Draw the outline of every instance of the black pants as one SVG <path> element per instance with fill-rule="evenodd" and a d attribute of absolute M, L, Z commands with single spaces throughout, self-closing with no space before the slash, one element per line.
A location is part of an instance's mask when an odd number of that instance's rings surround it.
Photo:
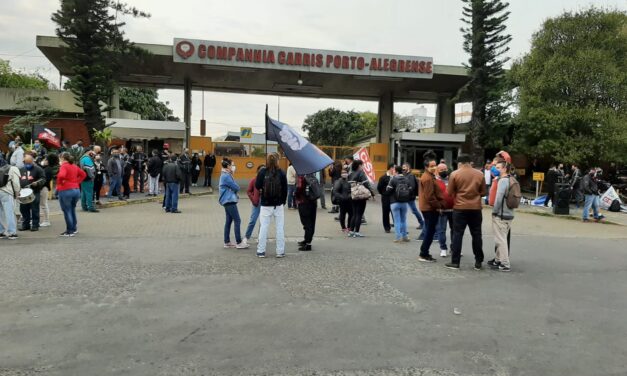
<path fill-rule="evenodd" d="M 383 226 L 385 231 L 389 231 L 391 230 L 390 219 L 391 209 L 390 198 L 387 196 L 383 196 L 381 197 L 382 209 L 382 214 Z"/>
<path fill-rule="evenodd" d="M 144 185 L 145 183 L 144 178 L 144 174 L 140 171 L 135 170 L 134 175 L 133 173 L 134 185 L 134 189 L 136 193 L 139 190 L 142 194 L 144 191 Z"/>
<path fill-rule="evenodd" d="M 131 175 L 124 175 L 122 181 L 124 192 L 123 196 L 128 197 L 126 198 L 130 197 L 130 185 L 129 183 Z"/>
<path fill-rule="evenodd" d="M 20 204 L 20 210 L 22 222 L 21 228 L 24 229 L 35 228 L 39 228 L 40 224 L 40 191 L 36 191 L 38 192 L 33 192 L 34 196 L 34 201 L 28 204 Z M 32 220 L 32 225 L 30 224 Z"/>
<path fill-rule="evenodd" d="M 350 200 L 346 201 L 342 201 L 339 206 L 339 214 L 340 224 L 342 229 L 346 229 L 346 227 L 347 222 L 350 230 L 352 230 L 352 220 L 353 214 L 352 205 Z M 347 221 L 346 223 L 346 218 L 348 215 L 348 222 Z"/>
<path fill-rule="evenodd" d="M 182 180 L 180 184 L 180 188 L 179 193 L 190 193 L 191 175 L 191 174 L 187 172 L 183 172 L 183 176 Z"/>
<path fill-rule="evenodd" d="M 553 205 L 555 204 L 554 199 L 554 194 L 555 194 L 554 190 L 551 190 L 547 192 L 547 196 L 545 202 L 544 201 L 544 206 L 547 207 L 550 200 L 553 204 Z"/>
<path fill-rule="evenodd" d="M 481 210 L 453 210 L 453 237 L 451 245 L 452 259 L 452 263 L 459 264 L 461 259 L 462 242 L 465 229 L 468 225 L 472 239 L 472 247 L 476 262 L 483 262 L 484 258 L 482 247 L 482 232 L 481 228 L 482 222 L 482 214 Z"/>
<path fill-rule="evenodd" d="M 205 167 L 205 177 L 204 184 L 202 184 L 206 187 L 211 187 L 211 177 L 213 170 L 213 168 L 211 167 Z"/>
<path fill-rule="evenodd" d="M 95 200 L 98 201 L 100 200 L 100 192 L 103 185 L 103 181 L 102 177 L 98 178 L 98 176 L 94 181 L 94 192 Z"/>
<path fill-rule="evenodd" d="M 315 201 L 306 201 L 298 205 L 298 209 L 301 223 L 302 223 L 304 231 L 304 240 L 306 244 L 311 244 L 312 242 L 315 231 L 315 227 L 317 207 L 317 200 Z"/>
<path fill-rule="evenodd" d="M 197 184 L 200 172 L 199 170 L 193 169 L 191 173 L 192 175 L 191 180 L 192 184 Z"/>
<path fill-rule="evenodd" d="M 366 206 L 367 200 L 363 199 L 364 200 L 352 200 L 353 217 L 352 220 L 352 230 L 355 232 L 359 232 Z"/>
<path fill-rule="evenodd" d="M 435 233 L 436 227 L 439 220 L 439 212 L 435 211 L 421 211 L 423 216 L 425 224 L 425 235 L 420 248 L 420 257 L 429 257 L 430 253 L 429 251 L 432 244 Z"/>

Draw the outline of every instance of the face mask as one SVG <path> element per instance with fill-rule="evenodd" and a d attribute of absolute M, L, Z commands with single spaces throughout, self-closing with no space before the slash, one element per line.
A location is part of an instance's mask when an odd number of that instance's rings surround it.
<path fill-rule="evenodd" d="M 31 170 L 33 168 L 33 164 L 24 164 L 24 165 L 27 170 Z"/>
<path fill-rule="evenodd" d="M 235 165 L 231 165 L 230 168 L 233 173 L 236 171 L 236 167 Z"/>
<path fill-rule="evenodd" d="M 435 174 L 435 173 L 437 169 L 435 166 L 433 167 L 429 167 L 428 170 L 431 174 Z"/>
<path fill-rule="evenodd" d="M 116 158 L 120 158 L 120 155 L 118 154 L 116 154 L 112 157 Z"/>
<path fill-rule="evenodd" d="M 39 149 L 40 145 L 41 144 L 34 144 L 34 148 L 37 149 Z"/>
<path fill-rule="evenodd" d="M 448 171 L 443 171 L 439 173 L 440 177 L 443 179 L 447 178 L 448 174 Z"/>
<path fill-rule="evenodd" d="M 495 166 L 492 166 L 491 169 L 491 173 L 496 177 L 500 176 L 500 172 L 497 170 Z"/>

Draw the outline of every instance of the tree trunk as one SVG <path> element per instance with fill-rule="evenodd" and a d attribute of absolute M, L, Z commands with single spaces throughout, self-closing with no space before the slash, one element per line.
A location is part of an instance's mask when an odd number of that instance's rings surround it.
<path fill-rule="evenodd" d="M 470 147 L 470 155 L 475 167 L 480 167 L 484 165 L 485 152 L 482 143 L 482 136 L 483 123 L 481 115 L 485 110 L 484 106 L 475 99 L 473 102 L 473 108 L 470 125 L 469 134 L 471 144 Z"/>

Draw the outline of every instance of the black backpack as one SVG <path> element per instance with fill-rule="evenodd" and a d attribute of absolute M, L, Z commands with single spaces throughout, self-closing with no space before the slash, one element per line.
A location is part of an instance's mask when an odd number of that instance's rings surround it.
<path fill-rule="evenodd" d="M 0 188 L 4 187 L 8 184 L 9 180 L 9 173 L 11 165 L 7 164 L 2 167 L 0 167 Z"/>
<path fill-rule="evenodd" d="M 614 199 L 611 204 L 608 210 L 612 212 L 620 212 L 621 208 L 620 202 L 619 199 Z"/>
<path fill-rule="evenodd" d="M 397 180 L 396 188 L 394 193 L 396 201 L 401 202 L 409 202 L 411 199 L 411 188 L 407 180 L 404 176 L 395 177 Z"/>
<path fill-rule="evenodd" d="M 305 195 L 307 199 L 313 201 L 319 199 L 321 196 L 321 188 L 320 184 L 318 180 L 315 176 L 311 175 L 304 175 L 305 187 Z"/>
<path fill-rule="evenodd" d="M 276 170 L 270 171 L 266 170 L 264 179 L 263 190 L 262 194 L 265 199 L 279 199 L 281 196 L 281 181 L 279 172 Z"/>

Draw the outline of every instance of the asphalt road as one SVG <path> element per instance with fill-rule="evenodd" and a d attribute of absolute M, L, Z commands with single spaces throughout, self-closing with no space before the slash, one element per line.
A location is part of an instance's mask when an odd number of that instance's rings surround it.
<path fill-rule="evenodd" d="M 369 224 L 362 229 L 367 238 L 350 240 L 341 236 L 338 225 L 326 211 L 319 210 L 314 252 L 297 252 L 295 243 L 302 235 L 296 211 L 286 211 L 287 258 L 257 259 L 253 250 L 222 249 L 223 213 L 214 196 L 190 198 L 180 201 L 182 214 L 164 214 L 156 202 L 106 209 L 97 214 L 79 214 L 79 235 L 73 239 L 55 236 L 64 230 L 61 216 L 53 216 L 53 227 L 25 234 L 17 241 L 0 240 L 0 375 L 466 375 L 575 375 L 612 376 L 627 375 L 627 246 L 627 227 L 589 223 L 520 213 L 515 221 L 512 243 L 512 272 L 474 271 L 469 235 L 465 242 L 461 271 L 446 270 L 443 258 L 435 264 L 421 264 L 417 259 L 419 242 L 396 244 L 380 227 L 378 203 L 370 203 L 367 210 Z M 489 256 L 494 246 L 487 214 L 484 223 L 484 249 Z M 250 204 L 244 201 L 240 208 L 246 223 Z M 272 257 L 275 243 L 269 243 L 267 253 Z"/>

